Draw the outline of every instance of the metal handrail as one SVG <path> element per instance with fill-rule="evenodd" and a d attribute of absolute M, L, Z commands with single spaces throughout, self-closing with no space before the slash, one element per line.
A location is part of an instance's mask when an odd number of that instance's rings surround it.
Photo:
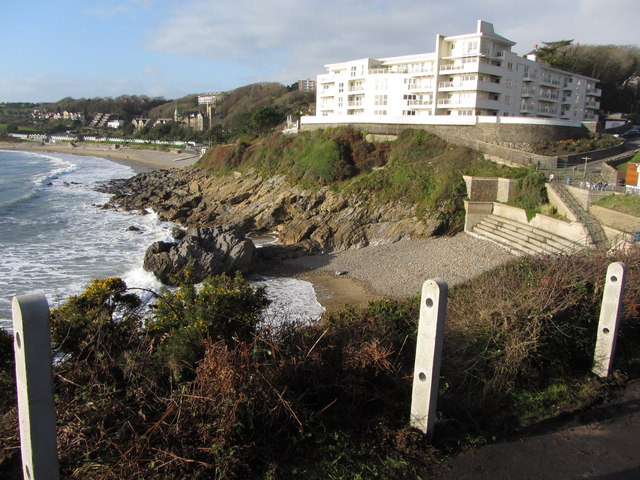
<path fill-rule="evenodd" d="M 609 242 L 599 222 L 592 217 L 576 200 L 563 183 L 559 179 L 551 181 L 551 186 L 556 193 L 561 197 L 565 204 L 586 228 L 596 248 L 603 249 L 609 249 Z"/>

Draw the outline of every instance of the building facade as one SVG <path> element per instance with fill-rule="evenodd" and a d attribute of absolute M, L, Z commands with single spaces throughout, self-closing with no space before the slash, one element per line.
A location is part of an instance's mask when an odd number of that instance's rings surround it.
<path fill-rule="evenodd" d="M 307 117 L 307 123 L 439 123 L 446 116 L 449 123 L 463 117 L 517 117 L 509 120 L 526 122 L 531 117 L 577 123 L 596 120 L 601 90 L 596 87 L 598 80 L 549 67 L 535 61 L 533 57 L 524 58 L 511 51 L 515 43 L 495 33 L 492 24 L 479 20 L 476 33 L 454 36 L 436 35 L 436 51 L 431 53 L 376 59 L 362 59 L 326 65 L 328 72 L 317 76 L 316 117 Z"/>

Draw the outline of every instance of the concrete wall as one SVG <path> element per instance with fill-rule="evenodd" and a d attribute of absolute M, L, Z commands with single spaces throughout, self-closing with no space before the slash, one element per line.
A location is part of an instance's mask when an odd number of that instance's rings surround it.
<path fill-rule="evenodd" d="M 555 207 L 559 214 L 567 218 L 571 221 L 578 222 L 576 221 L 580 221 L 570 208 L 566 205 L 564 201 L 556 192 L 548 182 L 546 186 L 547 195 L 549 199 L 550 204 Z"/>
<path fill-rule="evenodd" d="M 498 185 L 496 201 L 501 202 L 509 202 L 513 197 L 514 192 L 516 187 L 518 183 L 518 179 L 498 178 Z"/>
<path fill-rule="evenodd" d="M 616 155 L 624 152 L 625 148 L 624 144 L 604 149 L 568 155 L 563 155 L 558 157 L 559 164 L 566 166 L 567 165 L 584 165 L 584 157 L 588 157 L 592 160 L 598 160 Z"/>
<path fill-rule="evenodd" d="M 590 204 L 599 200 L 607 196 L 614 194 L 616 192 L 610 191 L 603 191 L 593 190 L 571 186 L 567 186 L 568 191 L 573 197 L 584 209 L 588 211 L 590 207 L 589 206 Z"/>
<path fill-rule="evenodd" d="M 549 157 L 511 148 L 516 145 L 531 144 L 545 140 L 552 141 L 569 138 L 578 138 L 586 135 L 587 131 L 583 126 L 568 122 L 551 122 L 533 118 L 528 119 L 531 123 L 523 124 L 509 121 L 510 117 L 469 117 L 467 123 L 458 118 L 437 116 L 434 121 L 442 123 L 446 120 L 447 124 L 417 123 L 416 119 L 408 120 L 404 123 L 369 123 L 355 117 L 350 118 L 348 122 L 320 123 L 322 117 L 315 117 L 314 123 L 301 123 L 301 130 L 305 131 L 349 125 L 356 129 L 363 130 L 375 134 L 397 134 L 406 129 L 423 129 L 453 144 L 464 146 L 526 166 L 539 165 L 549 168 L 556 168 L 558 158 L 554 156 Z M 427 119 L 419 119 L 420 122 L 427 122 Z"/>
<path fill-rule="evenodd" d="M 544 215 L 538 214 L 528 222 L 525 210 L 498 203 L 494 203 L 493 214 L 519 222 L 554 234 L 582 245 L 590 245 L 590 238 L 585 226 L 578 222 L 568 222 Z"/>
<path fill-rule="evenodd" d="M 637 244 L 633 243 L 633 234 L 627 233 L 602 225 L 602 227 L 609 242 L 612 250 L 625 250 Z"/>
<path fill-rule="evenodd" d="M 491 202 L 464 201 L 466 213 L 464 230 L 468 232 L 472 230 L 477 224 L 481 222 L 484 217 L 492 213 L 494 204 Z"/>
<path fill-rule="evenodd" d="M 487 202 L 499 201 L 500 202 L 507 202 L 512 198 L 513 192 L 517 184 L 518 180 L 505 178 L 491 177 L 481 177 L 463 176 L 466 184 L 467 191 L 467 195 L 470 201 Z"/>
<path fill-rule="evenodd" d="M 636 231 L 640 231 L 640 218 L 596 205 L 590 205 L 589 212 L 602 224 L 617 230 L 624 232 L 631 233 Z"/>

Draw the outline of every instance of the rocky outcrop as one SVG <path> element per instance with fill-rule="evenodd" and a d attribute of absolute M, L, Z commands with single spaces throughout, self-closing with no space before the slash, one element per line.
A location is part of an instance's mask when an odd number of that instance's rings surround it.
<path fill-rule="evenodd" d="M 374 244 L 392 243 L 402 239 L 431 236 L 440 227 L 437 220 L 420 221 L 415 216 L 414 207 L 397 202 L 381 203 L 370 194 L 344 195 L 326 186 L 308 190 L 290 184 L 284 176 L 277 176 L 267 179 L 251 174 L 216 176 L 196 167 L 184 169 L 161 170 L 140 174 L 130 179 L 111 183 L 104 190 L 114 194 L 108 205 L 132 211 L 150 207 L 163 219 L 174 221 L 188 227 L 199 227 L 215 225 L 231 225 L 243 234 L 277 231 L 280 244 L 299 244 L 314 245 L 322 251 L 337 251 Z"/>
<path fill-rule="evenodd" d="M 149 247 L 145 255 L 143 267 L 147 270 L 153 272 L 163 284 L 172 285 L 185 274 L 184 270 L 188 268 L 187 278 L 192 283 L 198 283 L 209 276 L 236 271 L 244 273 L 249 273 L 253 267 L 256 256 L 256 248 L 251 240 L 236 234 L 231 228 L 217 227 L 189 229 L 184 236 L 178 243 L 156 242 Z"/>

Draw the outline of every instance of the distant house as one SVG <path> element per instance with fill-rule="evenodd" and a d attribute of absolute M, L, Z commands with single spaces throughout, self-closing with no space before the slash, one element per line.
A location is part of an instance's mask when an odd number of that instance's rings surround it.
<path fill-rule="evenodd" d="M 120 128 L 124 125 L 124 120 L 120 119 L 112 119 L 107 122 L 107 127 L 115 129 Z"/>
<path fill-rule="evenodd" d="M 626 176 L 625 179 L 627 193 L 631 193 L 640 194 L 640 163 L 633 163 L 631 162 L 627 164 Z"/>
<path fill-rule="evenodd" d="M 135 130 L 137 131 L 142 129 L 146 126 L 150 125 L 151 120 L 149 118 L 145 118 L 139 117 L 141 118 L 134 118 L 132 121 L 132 126 L 133 124 Z"/>
<path fill-rule="evenodd" d="M 174 121 L 174 119 L 172 118 L 158 118 L 153 124 L 153 126 L 162 125 L 164 125 L 170 122 Z"/>
<path fill-rule="evenodd" d="M 201 113 L 197 112 L 198 113 L 191 113 L 183 115 L 182 119 L 182 123 L 186 128 L 191 129 L 197 131 L 204 131 L 204 118 Z"/>
<path fill-rule="evenodd" d="M 308 79 L 304 79 L 302 80 L 298 80 L 298 89 L 299 91 L 308 92 L 315 92 L 316 90 L 316 81 L 314 80 Z"/>

